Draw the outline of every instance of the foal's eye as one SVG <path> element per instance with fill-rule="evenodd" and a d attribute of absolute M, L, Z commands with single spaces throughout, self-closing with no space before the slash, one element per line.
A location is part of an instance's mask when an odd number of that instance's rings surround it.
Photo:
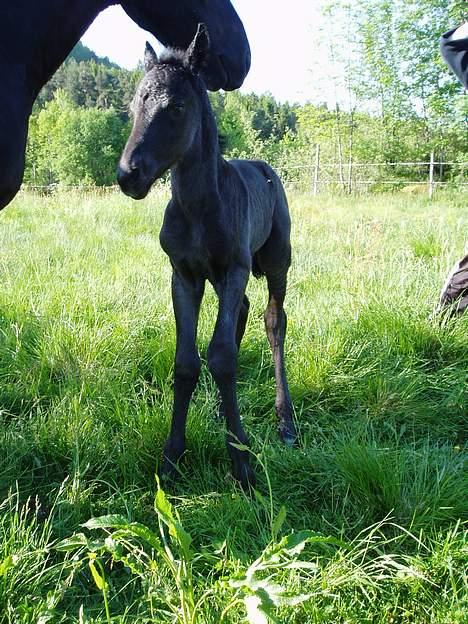
<path fill-rule="evenodd" d="M 176 118 L 180 118 L 183 114 L 185 110 L 185 106 L 182 102 L 177 104 L 171 104 L 169 107 L 169 111 L 172 117 Z"/>
<path fill-rule="evenodd" d="M 142 100 L 144 104 L 148 99 L 149 97 L 149 93 L 147 92 L 142 95 Z"/>

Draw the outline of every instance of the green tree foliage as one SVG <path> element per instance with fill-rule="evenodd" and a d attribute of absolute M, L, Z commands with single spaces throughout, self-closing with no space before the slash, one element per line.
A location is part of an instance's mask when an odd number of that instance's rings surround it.
<path fill-rule="evenodd" d="M 78 62 L 90 61 L 94 61 L 103 65 L 110 68 L 114 68 L 118 69 L 120 67 L 118 65 L 110 61 L 108 57 L 100 57 L 93 51 L 86 46 L 80 41 L 75 45 L 67 60 L 73 59 Z"/>
<path fill-rule="evenodd" d="M 103 109 L 113 108 L 124 120 L 128 120 L 130 103 L 133 98 L 136 86 L 142 75 L 141 70 L 125 70 L 112 63 L 106 58 L 99 57 L 85 46 L 78 44 L 68 59 L 59 69 L 49 82 L 42 90 L 36 102 L 36 110 L 44 107 L 46 103 L 53 99 L 55 92 L 60 89 L 66 92 L 71 101 L 77 106 L 92 107 Z"/>
<path fill-rule="evenodd" d="M 363 57 L 370 79 L 368 83 L 369 97 L 379 99 L 381 106 L 381 115 L 384 120 L 420 119 L 424 121 L 427 139 L 436 150 L 444 145 L 443 130 L 462 121 L 456 96 L 461 90 L 456 78 L 448 72 L 440 54 L 439 39 L 443 32 L 458 24 L 466 10 L 466 2 L 463 10 L 461 0 L 360 0 L 355 25 L 362 38 Z"/>
<path fill-rule="evenodd" d="M 461 21 L 466 5 L 465 0 L 354 0 L 336 0 L 326 9 L 327 33 L 319 38 L 327 48 L 330 61 L 326 90 L 335 93 L 335 103 L 294 105 L 277 102 L 271 94 L 209 93 L 218 125 L 221 147 L 226 157 L 263 158 L 279 169 L 286 181 L 304 180 L 309 185 L 317 144 L 321 151 L 321 163 L 334 163 L 327 176 L 346 188 L 349 170 L 353 163 L 370 163 L 368 168 L 359 169 L 360 179 L 411 180 L 426 176 L 425 164 L 419 169 L 397 168 L 396 162 L 428 162 L 432 150 L 446 161 L 468 161 L 466 136 L 467 98 L 462 98 L 460 85 L 441 60 L 439 49 L 439 34 Z M 130 125 L 129 110 L 142 70 L 124 70 L 79 44 L 39 96 L 31 121 L 26 181 L 38 184 L 58 182 L 64 184 L 115 184 L 115 167 Z M 448 166 L 442 170 L 446 180 L 461 178 L 464 170 Z M 377 168 L 371 163 L 384 163 Z"/>
<path fill-rule="evenodd" d="M 107 185 L 115 183 L 115 168 L 126 138 L 127 126 L 114 109 L 101 110 L 95 107 L 85 108 L 76 106 L 65 91 L 60 90 L 55 93 L 54 99 L 47 103 L 43 109 L 31 118 L 28 148 L 28 167 L 26 173 L 26 181 L 38 185 L 56 183 L 68 185 L 83 184 Z"/>
<path fill-rule="evenodd" d="M 326 32 L 321 33 L 320 41 L 330 60 L 328 94 L 334 93 L 335 103 L 332 108 L 307 104 L 297 111 L 297 131 L 288 147 L 290 157 L 297 161 L 300 153 L 303 161 L 312 161 L 315 145 L 320 145 L 322 162 L 336 162 L 336 170 L 329 175 L 346 186 L 346 174 L 353 162 L 385 164 L 360 169 L 361 179 L 419 179 L 427 174 L 427 166 L 398 168 L 393 162 L 429 162 L 431 152 L 447 161 L 467 161 L 467 104 L 459 84 L 445 65 L 440 55 L 439 40 L 442 33 L 460 23 L 466 14 L 466 2 L 457 0 L 354 0 L 335 0 L 325 7 Z M 463 169 L 448 167 L 442 169 L 446 180 L 463 176 Z"/>
<path fill-rule="evenodd" d="M 256 95 L 252 93 L 246 95 L 239 92 L 231 92 L 227 93 L 214 93 L 209 95 L 217 121 L 223 149 L 226 153 L 232 156 L 257 155 L 269 151 L 283 139 L 288 132 L 294 132 L 296 127 L 296 117 L 295 108 L 288 103 L 282 104 L 278 103 L 271 94 Z"/>

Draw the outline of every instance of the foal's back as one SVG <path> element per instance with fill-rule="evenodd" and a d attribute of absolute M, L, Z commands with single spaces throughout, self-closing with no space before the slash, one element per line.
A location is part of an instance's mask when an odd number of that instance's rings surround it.
<path fill-rule="evenodd" d="M 291 223 L 287 199 L 281 180 L 272 167 L 262 160 L 249 160 L 237 159 L 226 162 L 232 176 L 242 191 L 238 193 L 237 201 L 233 202 L 232 186 L 230 190 L 231 194 L 229 211 L 236 210 L 238 201 L 244 202 L 239 208 L 245 216 L 247 224 L 243 229 L 243 235 L 248 243 L 252 261 L 252 271 L 256 277 L 280 270 L 289 268 L 291 254 L 290 247 L 290 239 Z M 222 198 L 228 202 L 229 198 Z"/>
<path fill-rule="evenodd" d="M 272 167 L 265 162 L 260 160 L 234 159 L 226 162 L 232 182 L 222 189 L 222 200 L 229 206 L 227 210 L 240 210 L 249 223 L 243 231 L 248 240 L 250 251 L 252 255 L 261 249 L 273 232 L 280 232 L 282 238 L 289 241 L 291 226 L 287 198 L 281 181 Z"/>

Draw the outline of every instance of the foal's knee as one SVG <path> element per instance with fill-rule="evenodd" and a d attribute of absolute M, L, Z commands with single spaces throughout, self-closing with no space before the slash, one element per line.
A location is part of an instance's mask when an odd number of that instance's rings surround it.
<path fill-rule="evenodd" d="M 201 366 L 200 358 L 198 353 L 180 353 L 176 354 L 174 376 L 177 381 L 192 383 L 195 385 L 198 380 L 200 374 Z"/>
<path fill-rule="evenodd" d="M 209 347 L 207 356 L 208 362 L 208 367 L 214 379 L 217 383 L 224 380 L 234 377 L 236 373 L 238 349 L 234 341 L 212 341 Z"/>

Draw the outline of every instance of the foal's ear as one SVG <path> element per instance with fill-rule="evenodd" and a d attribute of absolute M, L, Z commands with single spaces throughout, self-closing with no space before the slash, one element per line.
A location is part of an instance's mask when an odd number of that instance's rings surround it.
<path fill-rule="evenodd" d="M 197 31 L 194 38 L 186 52 L 186 61 L 193 74 L 198 75 L 207 63 L 209 54 L 210 42 L 208 31 L 206 25 L 203 23 L 199 23 Z"/>
<path fill-rule="evenodd" d="M 147 74 L 158 62 L 158 58 L 156 53 L 152 47 L 149 42 L 146 42 L 144 57 L 144 69 Z"/>

